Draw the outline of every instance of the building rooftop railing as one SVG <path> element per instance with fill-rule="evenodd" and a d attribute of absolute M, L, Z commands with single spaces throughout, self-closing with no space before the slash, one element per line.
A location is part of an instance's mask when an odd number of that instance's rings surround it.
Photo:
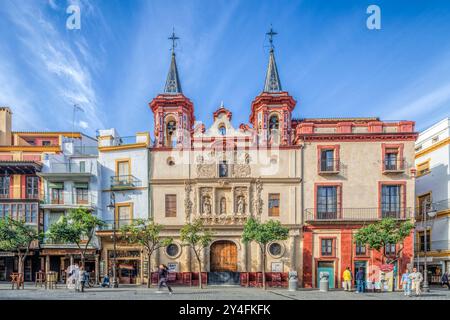
<path fill-rule="evenodd" d="M 75 146 L 74 149 L 74 155 L 77 156 L 97 156 L 98 154 L 98 147 L 96 146 Z"/>
<path fill-rule="evenodd" d="M 83 165 L 82 165 L 78 163 L 51 163 L 50 165 L 49 172 L 43 172 L 43 174 L 48 174 L 61 173 L 65 174 L 69 173 L 73 174 L 82 173 L 92 173 L 92 164 L 89 162 L 87 162 Z"/>
<path fill-rule="evenodd" d="M 406 220 L 412 217 L 413 212 L 412 208 L 402 208 L 387 210 L 383 208 L 375 207 L 373 208 L 335 208 L 334 210 L 331 208 L 311 208 L 305 209 L 304 214 L 305 222 L 322 222 L 345 221 L 377 221 L 386 218 L 392 218 L 400 220 Z"/>

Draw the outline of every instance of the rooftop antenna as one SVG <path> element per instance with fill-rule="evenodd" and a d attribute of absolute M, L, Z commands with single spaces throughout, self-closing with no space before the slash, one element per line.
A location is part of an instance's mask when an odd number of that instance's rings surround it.
<path fill-rule="evenodd" d="M 84 112 L 83 108 L 81 108 L 78 104 L 74 104 L 73 107 L 73 115 L 72 132 L 72 142 L 74 142 L 75 123 L 76 113 L 78 111 Z"/>

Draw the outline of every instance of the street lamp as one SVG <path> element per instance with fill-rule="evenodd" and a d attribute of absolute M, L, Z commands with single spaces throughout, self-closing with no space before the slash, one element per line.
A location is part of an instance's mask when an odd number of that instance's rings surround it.
<path fill-rule="evenodd" d="M 436 210 L 433 210 L 431 201 L 427 200 L 423 205 L 422 216 L 423 214 L 424 230 L 424 278 L 423 291 L 425 292 L 429 292 L 428 276 L 427 267 L 427 244 L 428 246 L 427 239 L 427 216 L 431 217 L 429 218 L 434 218 L 437 214 Z"/>
<path fill-rule="evenodd" d="M 117 288 L 119 287 L 119 283 L 117 279 L 116 266 L 117 262 L 116 255 L 116 221 L 115 216 L 114 214 L 113 227 L 113 261 L 112 272 L 113 270 L 112 280 L 113 288 Z M 108 209 L 114 210 L 115 208 L 115 196 L 114 192 L 110 192 L 110 204 L 106 207 L 108 207 Z M 109 260 L 109 256 L 108 254 L 108 258 Z"/>

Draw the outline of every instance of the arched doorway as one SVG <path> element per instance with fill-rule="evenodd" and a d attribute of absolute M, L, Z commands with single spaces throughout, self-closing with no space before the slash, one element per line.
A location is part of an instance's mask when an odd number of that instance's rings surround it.
<path fill-rule="evenodd" d="M 210 248 L 210 272 L 237 272 L 237 247 L 235 243 L 231 241 L 224 240 L 220 240 L 213 243 Z"/>
<path fill-rule="evenodd" d="M 208 285 L 239 285 L 240 277 L 237 266 L 238 262 L 237 258 L 238 254 L 237 246 L 234 242 L 225 240 L 220 240 L 213 243 L 210 248 L 210 271 L 208 274 Z"/>

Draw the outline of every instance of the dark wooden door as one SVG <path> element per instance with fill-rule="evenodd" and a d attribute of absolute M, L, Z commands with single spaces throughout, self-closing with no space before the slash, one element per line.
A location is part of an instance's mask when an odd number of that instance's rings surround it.
<path fill-rule="evenodd" d="M 236 244 L 230 241 L 217 241 L 212 244 L 210 252 L 210 271 L 215 272 L 222 272 L 226 271 L 231 272 L 237 272 L 237 249 Z"/>

